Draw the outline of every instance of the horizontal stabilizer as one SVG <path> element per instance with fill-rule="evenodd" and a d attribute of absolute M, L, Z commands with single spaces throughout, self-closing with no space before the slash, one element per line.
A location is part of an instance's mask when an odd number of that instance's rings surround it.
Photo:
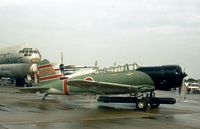
<path fill-rule="evenodd" d="M 48 89 L 49 91 L 49 88 L 43 87 L 25 87 L 27 88 L 23 88 L 19 89 L 23 92 L 34 93 L 38 92 L 43 93 L 45 93 Z"/>
<path fill-rule="evenodd" d="M 120 94 L 133 93 L 144 92 L 148 92 L 154 90 L 154 86 L 148 85 L 130 85 L 114 83 L 104 82 L 91 81 L 81 80 L 70 80 L 67 84 L 75 87 L 79 87 L 80 88 L 89 90 L 97 93 L 108 94 Z"/>

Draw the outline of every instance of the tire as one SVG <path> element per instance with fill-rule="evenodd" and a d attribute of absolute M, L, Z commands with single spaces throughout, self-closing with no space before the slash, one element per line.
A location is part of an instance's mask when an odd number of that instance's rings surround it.
<path fill-rule="evenodd" d="M 147 109 L 148 105 L 147 101 L 143 98 L 144 99 L 138 99 L 137 103 L 136 104 L 136 109 L 142 111 L 148 110 Z"/>

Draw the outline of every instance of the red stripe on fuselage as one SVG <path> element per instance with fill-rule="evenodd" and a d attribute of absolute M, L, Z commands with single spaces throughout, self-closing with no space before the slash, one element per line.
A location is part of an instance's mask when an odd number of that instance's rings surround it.
<path fill-rule="evenodd" d="M 60 71 L 60 69 L 53 69 L 56 71 Z"/>
<path fill-rule="evenodd" d="M 49 68 L 47 67 L 52 67 L 52 65 L 50 64 L 46 64 L 48 65 L 42 65 L 38 67 L 38 69 Z"/>
<path fill-rule="evenodd" d="M 39 79 L 40 81 L 51 80 L 62 77 L 62 75 L 51 75 L 53 76 L 41 77 Z"/>
<path fill-rule="evenodd" d="M 64 79 L 63 84 L 63 90 L 65 95 L 69 95 L 68 80 L 69 79 Z"/>

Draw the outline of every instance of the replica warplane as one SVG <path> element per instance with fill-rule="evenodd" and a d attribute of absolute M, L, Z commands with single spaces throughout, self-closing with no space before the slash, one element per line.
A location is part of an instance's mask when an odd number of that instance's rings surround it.
<path fill-rule="evenodd" d="M 161 98 L 155 97 L 154 90 L 163 90 L 167 91 L 173 88 L 177 88 L 177 87 L 181 88 L 183 79 L 186 75 L 182 70 L 180 66 L 176 65 L 171 65 L 152 67 L 141 67 L 130 69 L 130 65 L 120 66 L 120 67 L 94 71 L 91 73 L 84 74 L 68 78 L 56 73 L 54 69 L 48 60 L 43 60 L 39 65 L 39 82 L 36 86 L 32 87 L 26 87 L 21 89 L 22 91 L 36 93 L 34 92 L 38 92 L 45 93 L 43 100 L 49 94 L 63 94 L 68 95 L 85 93 L 103 95 L 98 98 L 98 102 L 115 103 L 136 103 L 136 108 L 139 110 L 146 110 L 149 104 L 152 107 L 157 107 L 161 104 L 173 104 L 177 101 L 173 98 Z M 130 94 L 130 96 L 128 97 L 104 96 L 107 95 L 116 95 L 119 94 Z"/>

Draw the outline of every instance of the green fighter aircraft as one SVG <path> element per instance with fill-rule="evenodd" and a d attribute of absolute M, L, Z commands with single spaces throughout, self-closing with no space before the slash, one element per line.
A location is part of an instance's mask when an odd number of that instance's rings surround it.
<path fill-rule="evenodd" d="M 136 103 L 136 108 L 139 110 L 146 110 L 150 104 L 151 108 L 157 108 L 161 104 L 175 104 L 176 100 L 173 98 L 160 98 L 156 97 L 154 91 L 157 90 L 161 90 L 168 91 L 173 88 L 177 88 L 181 89 L 183 79 L 186 75 L 182 70 L 180 66 L 176 65 L 170 65 L 151 67 L 141 67 L 130 69 L 131 65 L 127 65 L 118 67 L 113 67 L 109 69 L 99 70 L 97 69 L 90 73 L 84 74 L 77 74 L 77 76 L 72 76 L 64 77 L 60 74 L 57 73 L 48 60 L 43 60 L 39 65 L 39 83 L 32 87 L 26 87 L 21 89 L 22 91 L 35 93 L 36 92 L 45 93 L 43 100 L 49 94 L 59 94 L 68 95 L 85 93 L 92 94 L 97 94 L 101 96 L 98 99 L 99 102 L 110 103 Z M 126 97 L 112 96 L 118 94 L 130 94 L 130 96 Z M 105 96 L 109 94 L 111 96 Z"/>

